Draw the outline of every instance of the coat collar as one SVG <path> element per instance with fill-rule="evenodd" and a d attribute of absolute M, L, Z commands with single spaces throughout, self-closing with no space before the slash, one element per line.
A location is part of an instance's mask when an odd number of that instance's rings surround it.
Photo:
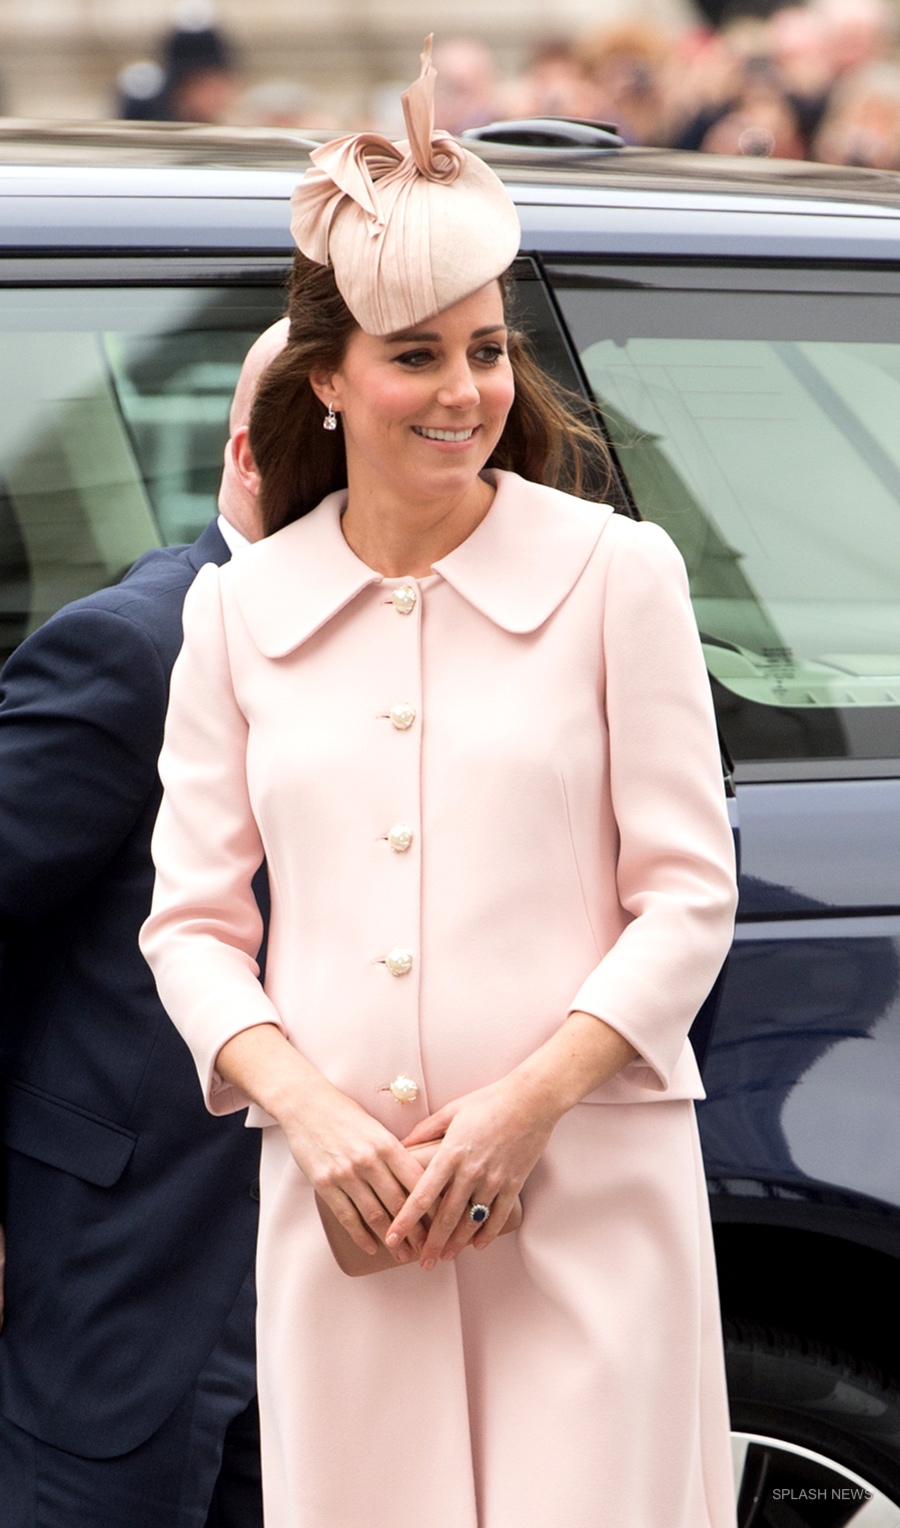
<path fill-rule="evenodd" d="M 231 554 L 218 526 L 217 520 L 213 518 L 193 544 L 188 547 L 186 557 L 189 565 L 197 571 L 208 561 L 220 566 L 228 561 Z"/>
<path fill-rule="evenodd" d="M 472 607 L 509 633 L 522 634 L 538 629 L 566 597 L 583 571 L 612 512 L 611 506 L 591 504 L 502 471 L 494 472 L 498 490 L 487 516 L 466 541 L 433 567 Z M 240 610 L 259 652 L 272 659 L 287 655 L 315 633 L 369 585 L 384 581 L 352 552 L 341 533 L 340 517 L 347 499 L 345 490 L 330 495 L 310 513 L 243 553 L 227 567 Z"/>

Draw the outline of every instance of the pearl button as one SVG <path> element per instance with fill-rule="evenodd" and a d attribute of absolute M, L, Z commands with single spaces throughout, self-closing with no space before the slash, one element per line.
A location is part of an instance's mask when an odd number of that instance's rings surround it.
<path fill-rule="evenodd" d="M 389 1090 L 396 1101 L 403 1103 L 416 1101 L 418 1094 L 418 1087 L 414 1080 L 401 1074 L 396 1077 L 390 1085 Z"/>
<path fill-rule="evenodd" d="M 416 717 L 416 711 L 414 705 L 409 701 L 395 703 L 390 709 L 389 715 L 392 725 L 399 730 L 407 730 L 413 723 Z"/>
<path fill-rule="evenodd" d="M 407 974 L 411 969 L 413 962 L 413 957 L 410 951 L 402 947 L 395 947 L 390 950 L 385 958 L 385 963 L 391 974 L 398 977 Z"/>
<path fill-rule="evenodd" d="M 392 850 L 398 853 L 403 853 L 410 847 L 413 836 L 412 829 L 403 823 L 397 823 L 392 827 L 387 835 L 389 844 Z"/>
<path fill-rule="evenodd" d="M 395 610 L 404 615 L 410 614 L 416 604 L 417 594 L 415 588 L 409 585 L 403 585 L 392 591 L 392 602 Z"/>

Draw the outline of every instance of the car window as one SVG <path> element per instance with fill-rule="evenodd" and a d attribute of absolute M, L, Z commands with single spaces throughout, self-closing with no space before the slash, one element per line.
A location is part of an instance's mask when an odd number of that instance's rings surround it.
<path fill-rule="evenodd" d="M 64 603 L 117 580 L 135 559 L 151 547 L 193 540 L 215 512 L 230 401 L 243 357 L 254 337 L 283 311 L 283 296 L 277 288 L 72 288 L 0 290 L 0 662 L 22 638 Z"/>
<path fill-rule="evenodd" d="M 555 289 L 638 510 L 666 527 L 684 555 L 726 742 L 737 760 L 900 758 L 900 276 L 891 272 L 817 272 L 760 268 L 727 272 L 696 268 L 606 266 L 553 269 Z"/>

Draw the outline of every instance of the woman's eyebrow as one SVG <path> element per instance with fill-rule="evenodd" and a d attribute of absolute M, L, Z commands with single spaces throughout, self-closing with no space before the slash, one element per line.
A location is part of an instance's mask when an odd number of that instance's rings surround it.
<path fill-rule="evenodd" d="M 422 332 L 418 333 L 400 332 L 385 337 L 385 343 L 389 344 L 404 343 L 439 343 L 442 337 L 438 332 Z M 483 327 L 472 332 L 469 339 L 476 339 L 505 330 L 506 325 L 502 323 Z"/>

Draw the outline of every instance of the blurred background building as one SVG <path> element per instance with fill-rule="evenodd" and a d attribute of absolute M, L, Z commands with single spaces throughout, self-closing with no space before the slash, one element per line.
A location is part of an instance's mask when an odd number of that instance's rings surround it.
<path fill-rule="evenodd" d="M 399 79 L 408 83 L 425 30 L 434 29 L 439 39 L 463 35 L 479 39 L 492 48 L 503 76 L 518 70 L 531 48 L 552 34 L 575 35 L 600 20 L 619 18 L 635 8 L 624 0 L 540 0 L 457 0 L 429 5 L 416 0 L 217 0 L 214 15 L 239 54 L 241 82 L 253 86 L 275 79 L 312 83 L 331 109 L 350 123 L 369 109 L 373 93 Z M 110 85 L 122 68 L 138 60 L 158 61 L 160 41 L 177 12 L 187 20 L 209 16 L 212 7 L 203 0 L 187 0 L 178 8 L 171 0 L 0 0 L 0 65 L 5 83 L 5 113 L 17 115 L 98 117 L 111 114 L 114 95 Z M 693 14 L 689 0 L 640 0 L 640 16 L 668 22 L 682 22 Z"/>
<path fill-rule="evenodd" d="M 582 116 L 615 123 L 629 142 L 756 156 L 808 158 L 900 169 L 900 65 L 897 0 L 624 0 L 459 0 L 431 6 L 412 0 L 227 0 L 77 0 L 0 0 L 0 112 L 10 117 L 143 119 L 282 127 L 373 128 L 398 137 L 402 131 L 398 94 L 414 75 L 425 29 L 436 31 L 437 124 L 453 131 L 502 117 L 549 114 Z"/>

